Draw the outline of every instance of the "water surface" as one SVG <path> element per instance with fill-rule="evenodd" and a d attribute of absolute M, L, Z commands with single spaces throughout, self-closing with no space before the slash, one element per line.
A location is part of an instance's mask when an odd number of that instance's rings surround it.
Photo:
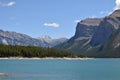
<path fill-rule="evenodd" d="M 120 80 L 120 59 L 102 59 L 84 60 L 32 60 L 29 59 L 25 60 L 0 60 L 0 73 L 8 73 L 9 75 L 10 76 L 0 77 L 0 80 Z"/>

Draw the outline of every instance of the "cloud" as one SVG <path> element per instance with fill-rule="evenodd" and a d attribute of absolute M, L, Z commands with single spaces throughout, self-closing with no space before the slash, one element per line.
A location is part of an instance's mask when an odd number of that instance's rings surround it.
<path fill-rule="evenodd" d="M 9 7 L 15 5 L 15 2 L 13 1 L 9 2 L 6 3 L 0 2 L 0 6 L 7 7 Z"/>
<path fill-rule="evenodd" d="M 75 22 L 76 23 L 77 23 L 81 21 L 82 20 L 78 19 L 73 21 Z"/>
<path fill-rule="evenodd" d="M 102 15 L 111 13 L 108 11 L 100 11 L 101 16 Z"/>
<path fill-rule="evenodd" d="M 103 14 L 108 14 L 110 12 L 106 11 L 102 11 L 100 12 L 101 16 Z"/>
<path fill-rule="evenodd" d="M 10 7 L 8 6 L 12 6 L 16 3 L 13 1 L 6 4 L 6 6 Z"/>
<path fill-rule="evenodd" d="M 43 25 L 45 26 L 52 27 L 56 28 L 60 26 L 58 23 L 44 23 Z"/>
<path fill-rule="evenodd" d="M 120 9 L 120 0 L 116 0 L 115 2 L 116 4 L 115 9 L 114 7 L 115 10 Z"/>
<path fill-rule="evenodd" d="M 109 15 L 113 13 L 115 10 L 120 9 L 120 0 L 115 0 L 115 6 L 112 11 L 101 11 L 100 13 L 101 15 L 105 14 Z"/>
<path fill-rule="evenodd" d="M 112 11 L 108 12 L 108 15 L 112 14 L 115 10 L 120 9 L 120 0 L 115 0 L 115 4 L 116 4 Z"/>

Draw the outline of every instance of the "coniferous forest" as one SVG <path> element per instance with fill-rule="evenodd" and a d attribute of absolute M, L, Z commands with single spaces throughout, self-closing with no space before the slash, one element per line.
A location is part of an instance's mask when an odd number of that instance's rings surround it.
<path fill-rule="evenodd" d="M 71 52 L 60 50 L 55 49 L 51 48 L 46 48 L 31 46 L 18 46 L 14 45 L 16 46 L 10 45 L 6 45 L 0 44 L 0 57 L 29 57 L 27 58 L 36 57 L 42 58 L 45 57 L 74 57 L 74 56 Z"/>

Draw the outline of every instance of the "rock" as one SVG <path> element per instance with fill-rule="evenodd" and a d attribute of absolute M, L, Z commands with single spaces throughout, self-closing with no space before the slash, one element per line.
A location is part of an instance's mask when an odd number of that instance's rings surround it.
<path fill-rule="evenodd" d="M 52 38 L 46 35 L 45 36 L 37 38 L 39 40 L 44 42 L 48 44 L 47 46 L 49 47 L 53 47 L 67 41 L 68 39 L 64 37 L 56 39 L 52 39 Z"/>
<path fill-rule="evenodd" d="M 83 20 L 77 24 L 75 35 L 66 42 L 62 44 L 55 47 L 56 48 L 60 49 L 67 50 L 71 51 L 76 54 L 84 54 L 90 56 L 92 55 L 92 57 L 120 57 L 120 52 L 119 54 L 120 46 L 120 33 L 118 35 L 117 32 L 120 32 L 120 13 L 120 9 L 113 12 L 113 13 L 108 16 L 107 16 L 103 18 L 90 18 Z M 115 53 L 116 53 L 116 55 L 112 54 Z M 101 55 L 97 55 L 99 54 L 101 53 Z"/>
<path fill-rule="evenodd" d="M 4 73 L 0 73 L 0 76 L 8 76 L 8 74 Z"/>

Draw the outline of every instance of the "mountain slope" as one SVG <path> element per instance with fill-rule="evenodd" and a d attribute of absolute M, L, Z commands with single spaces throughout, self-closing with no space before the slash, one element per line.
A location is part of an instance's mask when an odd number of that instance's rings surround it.
<path fill-rule="evenodd" d="M 111 15 L 107 16 L 106 17 L 101 19 L 97 18 L 87 19 L 83 20 L 77 24 L 76 31 L 75 35 L 69 40 L 66 42 L 55 47 L 55 48 L 69 50 L 73 52 L 78 55 L 79 54 L 83 54 L 93 57 L 105 57 L 105 54 L 107 54 L 106 58 L 107 57 L 117 57 L 115 56 L 117 55 L 113 56 L 114 53 L 118 52 L 119 47 L 115 48 L 109 48 L 112 50 L 108 50 L 110 49 L 108 48 L 114 44 L 114 46 L 116 46 L 120 45 L 120 39 L 119 41 L 120 35 L 116 33 L 119 32 L 120 26 L 120 10 L 115 10 L 117 11 L 114 11 Z M 111 51 L 113 51 L 113 53 L 108 53 Z M 113 37 L 114 35 L 114 39 Z M 120 56 L 120 53 L 119 54 Z"/>
<path fill-rule="evenodd" d="M 46 35 L 38 38 L 37 39 L 44 42 L 48 44 L 48 47 L 53 47 L 67 41 L 69 39 L 62 37 L 64 38 L 53 39 L 50 37 Z"/>
<path fill-rule="evenodd" d="M 32 46 L 30 45 L 37 46 L 43 46 L 44 48 L 45 44 L 38 40 L 31 37 L 27 35 L 14 32 L 12 32 L 0 30 L 0 43 L 11 45 L 20 45 L 29 46 L 27 45 Z"/>
<path fill-rule="evenodd" d="M 39 39 L 33 38 L 27 35 L 19 33 L 7 31 L 0 30 L 0 44 L 12 45 L 16 45 L 29 46 L 33 46 L 48 47 L 52 47 L 64 42 L 64 41 L 68 40 L 64 38 L 64 39 L 59 38 L 61 39 L 52 40 L 51 38 L 52 43 L 51 41 L 50 43 L 47 39 L 45 41 L 45 37 L 43 41 L 43 38 Z"/>
<path fill-rule="evenodd" d="M 108 40 L 104 43 L 97 47 L 95 47 L 88 51 L 90 53 L 88 54 L 89 53 L 85 54 L 88 55 L 90 57 L 101 57 L 104 58 L 105 57 L 114 58 L 112 57 L 116 58 L 120 58 L 120 29 L 118 30 L 114 33 L 112 35 L 109 39 L 110 40 Z"/>

